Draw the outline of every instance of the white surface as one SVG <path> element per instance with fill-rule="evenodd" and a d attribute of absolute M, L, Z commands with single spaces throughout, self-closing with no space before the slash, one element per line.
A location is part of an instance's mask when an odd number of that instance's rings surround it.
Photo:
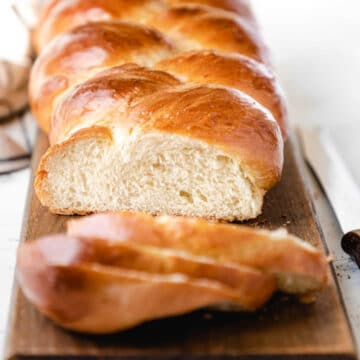
<path fill-rule="evenodd" d="M 311 128 L 299 126 L 298 133 L 301 139 L 301 143 L 304 156 L 319 180 L 330 203 L 333 209 L 343 233 L 347 233 L 359 228 L 360 201 L 360 189 L 353 176 L 340 155 L 334 142 L 325 127 L 317 128 Z"/>
<path fill-rule="evenodd" d="M 0 355 L 1 357 L 9 305 L 11 291 L 13 280 L 13 271 L 15 263 L 15 259 L 16 249 L 19 237 L 22 222 L 22 218 L 29 178 L 30 171 L 28 169 L 20 172 L 9 175 L 0 176 L 0 233 L 1 237 L 0 242 Z"/>
<path fill-rule="evenodd" d="M 324 125 L 329 129 L 359 184 L 360 184 L 359 145 L 358 135 L 360 128 L 357 124 L 360 99 L 358 84 L 360 80 L 360 49 L 358 42 L 360 31 L 360 2 L 356 0 L 304 0 L 300 1 L 278 0 L 253 0 L 257 15 L 268 43 L 273 53 L 277 68 L 289 98 L 292 122 L 310 125 Z M 0 343 L 6 321 L 12 278 L 16 241 L 19 236 L 29 172 L 24 171 L 10 176 L 0 177 L 0 232 L 1 236 L 0 253 Z M 356 267 L 339 248 L 340 231 L 331 211 L 316 184 L 312 183 L 312 190 L 325 236 L 330 249 L 338 255 L 335 260 L 335 267 L 350 317 L 360 338 L 360 304 L 356 303 L 360 290 L 360 272 Z"/>

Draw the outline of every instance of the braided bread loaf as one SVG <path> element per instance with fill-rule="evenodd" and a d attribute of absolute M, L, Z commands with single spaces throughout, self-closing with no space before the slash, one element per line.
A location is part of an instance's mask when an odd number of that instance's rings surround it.
<path fill-rule="evenodd" d="M 246 0 L 53 0 L 44 10 L 34 35 L 35 46 L 41 52 L 33 68 L 30 84 L 31 107 L 43 130 L 48 133 L 51 145 L 41 162 L 35 181 L 35 187 L 41 202 L 55 212 L 65 214 L 80 214 L 109 210 L 138 210 L 152 214 L 161 213 L 196 216 L 228 220 L 253 218 L 260 214 L 264 193 L 280 179 L 283 161 L 283 140 L 287 135 L 287 116 L 281 89 L 271 70 L 268 53 Z"/>

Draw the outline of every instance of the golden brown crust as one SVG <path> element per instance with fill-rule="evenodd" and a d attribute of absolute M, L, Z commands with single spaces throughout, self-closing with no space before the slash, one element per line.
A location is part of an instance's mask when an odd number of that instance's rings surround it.
<path fill-rule="evenodd" d="M 178 80 L 169 74 L 161 71 L 151 70 L 140 67 L 134 64 L 127 64 L 119 67 L 113 67 L 100 73 L 89 80 L 82 83 L 75 87 L 67 93 L 54 110 L 52 117 L 52 123 L 50 137 L 50 143 L 53 144 L 64 140 L 77 128 L 81 128 L 85 123 L 87 128 L 94 125 L 99 126 L 109 126 L 116 119 L 119 128 L 128 129 L 127 111 L 129 106 L 137 100 L 148 95 L 167 88 L 171 88 L 181 83 Z M 104 106 L 99 107 L 99 104 L 107 104 Z M 81 110 L 86 107 L 86 112 Z"/>
<path fill-rule="evenodd" d="M 50 263 L 34 249 L 21 247 L 18 252 L 17 277 L 26 297 L 44 314 L 63 327 L 76 331 L 98 334 L 115 332 L 135 326 L 145 321 L 170 316 L 179 315 L 200 308 L 221 303 L 236 303 L 237 299 L 236 292 L 220 283 L 204 279 L 194 279 L 176 275 L 157 275 L 99 265 L 86 264 L 65 266 Z"/>
<path fill-rule="evenodd" d="M 97 71 L 128 63 L 153 62 L 171 54 L 174 49 L 171 43 L 158 32 L 139 25 L 116 22 L 98 22 L 79 27 L 61 36 L 44 50 L 37 59 L 32 70 L 30 82 L 30 99 L 32 110 L 40 125 L 47 133 L 51 129 L 50 120 L 54 102 L 56 98 L 70 87 L 82 81 Z"/>
<path fill-rule="evenodd" d="M 142 23 L 147 23 L 156 26 L 156 21 L 154 24 L 154 18 L 157 19 L 157 14 L 163 10 L 168 5 L 172 6 L 189 4 L 194 5 L 199 4 L 234 12 L 244 19 L 254 23 L 254 19 L 247 0 L 151 0 L 90 0 L 51 0 L 42 12 L 33 36 L 35 48 L 39 51 L 52 39 L 57 35 L 81 25 L 91 22 L 109 20 L 114 19 L 118 20 L 125 19 L 136 20 L 141 17 Z"/>
<path fill-rule="evenodd" d="M 179 77 L 186 82 L 190 82 L 210 84 L 217 84 L 231 87 L 242 91 L 253 98 L 266 108 L 271 111 L 281 128 L 283 137 L 286 138 L 288 133 L 288 126 L 287 111 L 282 90 L 274 74 L 264 65 L 244 55 L 230 54 L 212 50 L 186 52 L 176 56 L 167 58 L 159 63 L 155 65 L 155 67 Z"/>
<path fill-rule="evenodd" d="M 252 20 L 250 21 L 255 21 L 253 14 L 250 8 L 249 0 L 166 0 L 167 3 L 173 6 L 176 5 L 193 4 L 197 4 L 209 6 L 220 9 L 233 12 L 245 19 Z"/>
<path fill-rule="evenodd" d="M 108 239 L 121 239 L 138 243 L 181 251 L 185 251 L 196 256 L 202 255 L 221 261 L 238 263 L 275 273 L 281 272 L 296 273 L 313 278 L 318 288 L 325 286 L 328 280 L 328 270 L 327 261 L 323 253 L 309 246 L 300 243 L 289 235 L 278 237 L 267 232 L 250 228 L 246 226 L 210 223 L 198 219 L 162 216 L 155 218 L 139 213 L 124 212 L 120 213 L 94 215 L 81 219 L 68 222 L 68 234 L 73 236 L 96 237 L 100 235 Z M 137 225 L 141 223 L 141 227 Z"/>
<path fill-rule="evenodd" d="M 109 23 L 94 23 L 82 26 L 62 36 L 46 48 L 38 58 L 33 68 L 30 83 L 30 100 L 33 111 L 40 125 L 47 132 L 51 131 L 50 121 L 55 99 L 70 87 L 95 74 L 99 70 L 131 62 L 144 63 L 153 63 L 164 56 L 170 56 L 175 49 L 168 41 L 155 31 L 139 26 L 122 23 Z M 213 51 L 196 51 L 169 58 L 159 63 L 156 67 L 182 77 L 186 77 L 186 82 L 196 82 L 220 84 L 236 88 L 248 94 L 271 111 L 279 123 L 285 138 L 287 134 L 287 115 L 282 92 L 274 76 L 265 66 L 242 55 L 230 55 Z"/>
<path fill-rule="evenodd" d="M 118 22 L 98 22 L 78 27 L 63 35 L 45 49 L 35 63 L 30 81 L 30 102 L 34 113 L 44 131 L 50 132 L 50 120 L 56 98 L 71 86 L 80 82 L 92 75 L 98 70 L 130 62 L 135 62 L 141 65 L 153 63 L 165 56 L 170 56 L 171 52 L 175 50 L 174 46 L 159 33 L 144 27 Z M 199 20 L 204 27 L 214 28 L 209 22 L 218 23 L 219 14 L 206 8 L 198 7 L 182 7 L 163 12 L 163 21 L 159 18 L 156 22 L 166 28 L 171 24 L 170 34 L 173 26 L 182 36 L 187 32 L 182 29 L 181 24 L 189 24 L 190 38 L 195 41 L 198 33 L 203 38 L 204 32 L 197 31 L 193 34 L 191 29 L 197 29 Z M 237 34 L 235 38 L 231 37 L 240 49 L 262 43 L 254 40 L 252 45 L 244 45 L 247 37 Z M 228 14 L 220 13 L 220 17 L 231 22 L 237 22 Z M 222 43 L 230 43 L 225 39 L 213 44 L 216 48 L 222 48 Z M 223 30 L 214 29 L 218 38 Z M 262 58 L 256 51 L 251 56 Z M 210 38 L 202 45 L 206 47 L 207 41 L 212 41 L 209 33 Z M 214 83 L 220 82 L 214 77 Z M 233 25 L 220 28 L 231 28 Z M 274 94 L 277 99 L 279 94 Z"/>
<path fill-rule="evenodd" d="M 55 2 L 43 13 L 48 15 L 41 19 L 35 33 L 35 42 L 40 50 L 56 35 L 90 22 L 121 20 L 137 21 L 165 32 L 172 39 L 176 41 L 179 48 L 185 50 L 197 48 L 213 49 L 241 53 L 250 57 L 266 63 L 270 62 L 267 48 L 260 39 L 256 26 L 245 17 L 241 17 L 230 11 L 223 11 L 217 7 L 205 6 L 195 2 L 185 2 L 181 5 L 166 7 L 163 1 L 136 1 L 122 5 L 123 1 L 111 3 L 107 0 L 81 0 Z"/>
<path fill-rule="evenodd" d="M 115 1 L 111 0 L 53 0 L 48 3 L 40 14 L 40 18 L 33 34 L 33 40 L 35 48 L 38 52 L 55 37 L 59 34 L 63 33 L 76 27 L 90 22 L 105 21 L 112 19 L 118 19 L 131 17 L 138 10 L 152 2 L 148 0 L 119 0 Z"/>
<path fill-rule="evenodd" d="M 215 8 L 233 12 L 239 15 L 243 18 L 248 19 L 252 21 L 255 21 L 253 14 L 250 8 L 249 0 L 166 0 L 167 3 L 173 6 L 176 5 L 192 4 L 196 4 L 210 6 Z"/>
<path fill-rule="evenodd" d="M 223 11 L 209 7 L 197 5 L 192 6 L 188 5 L 170 8 L 156 16 L 156 28 L 163 32 L 167 33 L 169 37 L 174 39 L 181 50 L 206 49 L 212 49 L 227 52 L 239 53 L 264 63 L 269 64 L 270 62 L 268 50 L 264 43 L 260 40 L 259 33 L 254 28 L 241 18 L 230 12 Z"/>
<path fill-rule="evenodd" d="M 116 268 L 131 270 L 160 275 L 183 274 L 190 278 L 206 279 L 218 282 L 236 291 L 239 303 L 241 302 L 242 308 L 248 310 L 255 310 L 266 302 L 275 290 L 275 281 L 273 277 L 248 267 L 234 264 L 220 263 L 205 257 L 191 256 L 184 252 L 180 253 L 155 247 L 142 245 L 125 241 L 116 241 L 97 238 L 80 238 L 61 235 L 45 237 L 27 246 L 36 246 L 47 261 L 54 264 L 68 266 L 87 264 L 96 264 Z"/>

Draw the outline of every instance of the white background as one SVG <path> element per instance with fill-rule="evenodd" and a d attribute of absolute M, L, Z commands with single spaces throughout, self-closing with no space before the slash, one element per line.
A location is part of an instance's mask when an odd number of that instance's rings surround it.
<path fill-rule="evenodd" d="M 309 125 L 322 125 L 331 129 L 331 133 L 339 144 L 342 152 L 347 161 L 351 164 L 351 169 L 360 184 L 359 138 L 357 138 L 360 128 L 360 116 L 359 112 L 360 94 L 360 0 L 303 0 L 299 1 L 285 0 L 253 0 L 252 2 L 265 37 L 274 58 L 277 70 L 287 94 L 290 107 L 290 116 L 293 123 Z"/>
<path fill-rule="evenodd" d="M 360 80 L 360 1 L 356 0 L 252 0 L 265 37 L 272 51 L 277 69 L 288 96 L 292 124 L 320 125 L 329 128 L 359 184 L 360 180 L 359 140 L 358 136 L 360 128 L 359 108 L 360 102 L 359 86 Z M 0 177 L 0 344 L 3 339 L 8 310 L 16 247 L 19 237 L 29 174 L 28 170 L 16 174 Z M 356 327 L 360 329 L 360 303 L 353 300 L 360 297 L 360 278 L 358 274 L 349 281 L 345 281 L 348 273 L 357 271 L 353 265 L 339 269 L 340 280 L 351 317 Z M 316 201 L 323 227 L 328 241 L 338 241 L 339 231 L 323 198 Z M 16 46 L 16 34 L 0 31 L 0 46 L 5 37 L 12 37 Z M 0 23 L 4 24 L 7 20 L 2 17 L 0 6 Z"/>

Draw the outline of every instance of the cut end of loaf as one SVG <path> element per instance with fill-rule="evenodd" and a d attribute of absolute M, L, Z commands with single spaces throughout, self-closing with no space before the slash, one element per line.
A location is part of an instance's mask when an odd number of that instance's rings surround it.
<path fill-rule="evenodd" d="M 51 148 L 42 160 L 35 181 L 35 188 L 41 202 L 54 212 L 62 214 L 83 214 L 104 211 L 132 210 L 155 214 L 161 213 L 227 220 L 240 220 L 254 218 L 261 213 L 264 190 L 255 187 L 249 178 L 245 176 L 239 161 L 204 142 L 177 135 L 164 134 L 159 132 L 131 135 L 125 141 L 121 134 L 111 134 L 103 128 L 95 128 L 74 134 L 70 139 Z"/>

